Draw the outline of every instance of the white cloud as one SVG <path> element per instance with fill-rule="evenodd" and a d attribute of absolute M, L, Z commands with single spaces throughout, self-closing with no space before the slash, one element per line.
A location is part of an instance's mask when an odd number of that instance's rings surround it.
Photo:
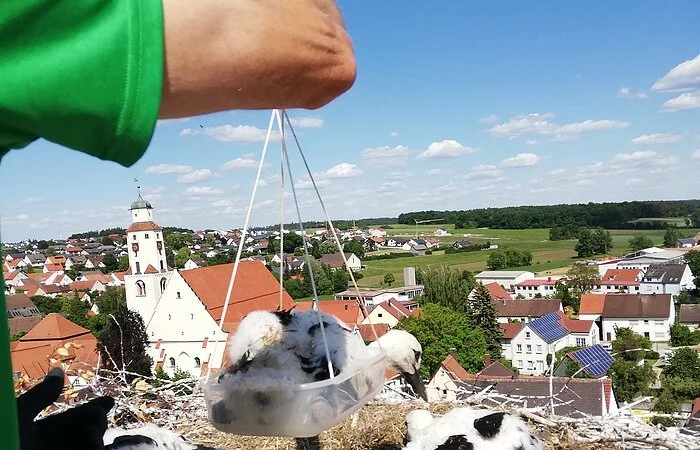
<path fill-rule="evenodd" d="M 418 158 L 453 158 L 476 152 L 476 149 L 468 146 L 464 146 L 455 140 L 443 140 L 443 141 L 431 143 L 426 150 L 418 155 Z"/>
<path fill-rule="evenodd" d="M 215 196 L 224 194 L 224 192 L 220 189 L 210 187 L 206 186 L 193 186 L 186 189 L 183 194 L 187 196 Z"/>
<path fill-rule="evenodd" d="M 668 92 L 688 90 L 698 88 L 700 88 L 700 54 L 692 59 L 684 61 L 673 68 L 662 77 L 656 81 L 652 87 L 654 91 Z"/>
<path fill-rule="evenodd" d="M 256 169 L 259 167 L 260 161 L 250 158 L 246 157 L 242 157 L 231 160 L 223 164 L 222 169 L 226 170 L 249 169 Z"/>
<path fill-rule="evenodd" d="M 264 179 L 261 178 L 258 183 L 258 187 L 264 187 L 268 186 L 269 183 Z"/>
<path fill-rule="evenodd" d="M 647 93 L 640 91 L 635 91 L 629 87 L 622 87 L 618 92 L 617 97 L 625 99 L 643 99 L 647 98 Z"/>
<path fill-rule="evenodd" d="M 644 183 L 645 180 L 641 178 L 631 178 L 625 181 L 625 185 L 629 187 L 635 187 L 639 186 Z"/>
<path fill-rule="evenodd" d="M 400 171 L 395 171 L 387 174 L 386 177 L 387 180 L 403 180 L 408 178 L 412 176 L 412 172 Z"/>
<path fill-rule="evenodd" d="M 494 126 L 489 130 L 494 137 L 514 139 L 524 135 L 532 134 L 548 136 L 551 136 L 553 140 L 561 141 L 570 140 L 578 138 L 580 134 L 587 132 L 616 129 L 623 128 L 629 126 L 628 122 L 617 121 L 613 120 L 588 120 L 580 122 L 575 122 L 561 125 L 554 123 L 549 120 L 555 116 L 551 113 L 533 113 L 515 116 L 507 122 Z"/>
<path fill-rule="evenodd" d="M 212 206 L 217 208 L 224 207 L 229 207 L 234 206 L 234 204 L 231 200 L 225 199 L 221 200 L 219 200 L 212 203 Z"/>
<path fill-rule="evenodd" d="M 266 136 L 267 130 L 247 125 L 239 125 L 235 126 L 229 124 L 216 127 L 206 127 L 200 130 L 195 130 L 188 128 L 181 131 L 180 136 L 186 136 L 203 134 L 223 142 L 244 143 L 250 143 L 263 142 Z M 279 135 L 275 130 L 270 137 L 274 140 L 279 140 Z"/>
<path fill-rule="evenodd" d="M 525 142 L 526 145 L 536 145 L 540 142 L 539 141 L 534 139 L 530 139 Z"/>
<path fill-rule="evenodd" d="M 14 218 L 19 221 L 26 221 L 30 219 L 31 217 L 31 216 L 25 213 L 23 213 L 16 215 Z"/>
<path fill-rule="evenodd" d="M 677 143 L 684 139 L 682 135 L 667 133 L 655 133 L 653 134 L 641 135 L 631 140 L 631 143 L 637 145 L 645 145 L 666 144 L 670 144 Z"/>
<path fill-rule="evenodd" d="M 436 168 L 432 168 L 434 169 L 430 169 L 427 173 L 427 175 L 431 176 L 435 176 L 442 175 L 445 173 L 442 169 Z"/>
<path fill-rule="evenodd" d="M 42 198 L 34 197 L 28 197 L 24 199 L 24 203 L 32 204 L 39 203 L 43 202 L 44 200 Z"/>
<path fill-rule="evenodd" d="M 496 114 L 492 114 L 487 116 L 486 116 L 479 119 L 479 123 L 488 125 L 491 124 L 495 123 L 499 120 L 499 116 L 495 115 Z"/>
<path fill-rule="evenodd" d="M 700 149 L 696 149 L 691 155 L 691 159 L 700 159 Z"/>
<path fill-rule="evenodd" d="M 324 179 L 349 178 L 359 177 L 365 173 L 355 164 L 345 163 L 341 163 L 329 169 L 322 173 L 320 177 Z"/>
<path fill-rule="evenodd" d="M 300 178 L 295 184 L 295 188 L 300 190 L 313 189 L 313 184 L 311 180 L 307 177 Z M 330 180 L 326 179 L 321 179 L 316 181 L 315 179 L 316 185 L 319 189 L 327 187 L 331 184 Z"/>
<path fill-rule="evenodd" d="M 146 169 L 146 174 L 185 174 L 192 171 L 194 169 L 190 166 L 186 165 L 164 164 L 151 166 Z"/>
<path fill-rule="evenodd" d="M 466 174 L 465 179 L 469 180 L 472 179 L 476 179 L 497 178 L 501 176 L 503 172 L 493 165 L 479 165 L 474 167 Z"/>
<path fill-rule="evenodd" d="M 177 176 L 177 183 L 188 184 L 196 183 L 209 180 L 213 178 L 215 174 L 212 170 L 208 169 L 196 169 L 187 173 L 181 174 Z"/>
<path fill-rule="evenodd" d="M 661 112 L 671 112 L 695 109 L 700 108 L 700 90 L 693 92 L 687 92 L 666 101 L 661 107 Z"/>
<path fill-rule="evenodd" d="M 398 137 L 399 133 L 396 131 L 394 131 L 390 133 L 390 137 L 394 138 Z"/>
<path fill-rule="evenodd" d="M 678 163 L 678 159 L 675 155 L 662 154 L 651 151 L 637 151 L 630 153 L 621 153 L 615 155 L 612 161 L 614 163 L 621 163 L 634 165 L 637 164 L 652 164 L 655 166 L 670 166 Z"/>
<path fill-rule="evenodd" d="M 389 181 L 381 183 L 378 189 L 378 193 L 395 193 L 396 191 L 406 189 L 406 185 L 400 181 Z"/>
<path fill-rule="evenodd" d="M 299 117 L 295 118 L 290 118 L 290 121 L 293 126 L 299 128 L 319 128 L 323 127 L 324 123 L 322 119 L 314 117 Z"/>
<path fill-rule="evenodd" d="M 362 153 L 362 159 L 367 163 L 373 166 L 380 167 L 402 165 L 406 163 L 409 155 L 409 149 L 405 146 L 399 145 L 393 147 L 385 146 L 365 149 Z"/>
<path fill-rule="evenodd" d="M 527 167 L 536 165 L 541 159 L 539 155 L 532 153 L 520 153 L 513 157 L 507 158 L 502 161 L 499 165 L 499 167 L 504 168 L 512 168 Z"/>

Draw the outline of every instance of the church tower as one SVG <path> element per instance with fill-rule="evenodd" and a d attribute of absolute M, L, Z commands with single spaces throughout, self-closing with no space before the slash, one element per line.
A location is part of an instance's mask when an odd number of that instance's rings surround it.
<path fill-rule="evenodd" d="M 129 268 L 125 275 L 125 288 L 128 308 L 140 313 L 147 325 L 158 301 L 165 291 L 166 286 L 172 274 L 172 270 L 167 266 L 165 243 L 161 227 L 153 221 L 153 206 L 142 197 L 139 189 L 138 198 L 130 206 L 132 224 L 126 229 L 129 264 Z"/>

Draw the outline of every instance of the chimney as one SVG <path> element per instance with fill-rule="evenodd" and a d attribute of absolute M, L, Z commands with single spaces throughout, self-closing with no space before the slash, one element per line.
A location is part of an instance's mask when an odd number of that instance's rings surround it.
<path fill-rule="evenodd" d="M 491 363 L 490 355 L 486 354 L 484 357 L 484 367 L 488 367 Z"/>
<path fill-rule="evenodd" d="M 407 286 L 412 286 L 416 285 L 415 267 L 405 267 L 404 270 L 404 285 Z"/>
<path fill-rule="evenodd" d="M 549 282 L 553 281 L 552 280 L 551 276 L 549 276 L 547 281 Z"/>
<path fill-rule="evenodd" d="M 453 358 L 457 359 L 457 349 L 455 348 L 450 348 L 450 354 Z"/>

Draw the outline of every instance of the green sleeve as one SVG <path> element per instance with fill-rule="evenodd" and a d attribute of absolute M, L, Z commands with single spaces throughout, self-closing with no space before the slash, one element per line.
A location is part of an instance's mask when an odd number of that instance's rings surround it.
<path fill-rule="evenodd" d="M 0 2 L 0 157 L 11 149 L 23 147 L 40 137 L 66 147 L 127 166 L 134 164 L 143 154 L 152 136 L 160 106 L 163 71 L 163 17 L 161 0 L 10 0 Z"/>

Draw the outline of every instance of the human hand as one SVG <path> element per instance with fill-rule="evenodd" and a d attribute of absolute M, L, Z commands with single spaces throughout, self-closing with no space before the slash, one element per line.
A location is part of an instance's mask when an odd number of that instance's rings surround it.
<path fill-rule="evenodd" d="M 39 413 L 58 399 L 64 385 L 64 372 L 59 368 L 54 368 L 47 375 L 42 382 L 17 398 L 17 402 L 20 436 L 21 450 L 100 450 L 104 449 L 103 436 L 107 428 L 107 414 L 114 405 L 114 400 L 110 397 L 100 397 L 61 413 L 52 415 L 37 421 L 33 420 Z"/>

